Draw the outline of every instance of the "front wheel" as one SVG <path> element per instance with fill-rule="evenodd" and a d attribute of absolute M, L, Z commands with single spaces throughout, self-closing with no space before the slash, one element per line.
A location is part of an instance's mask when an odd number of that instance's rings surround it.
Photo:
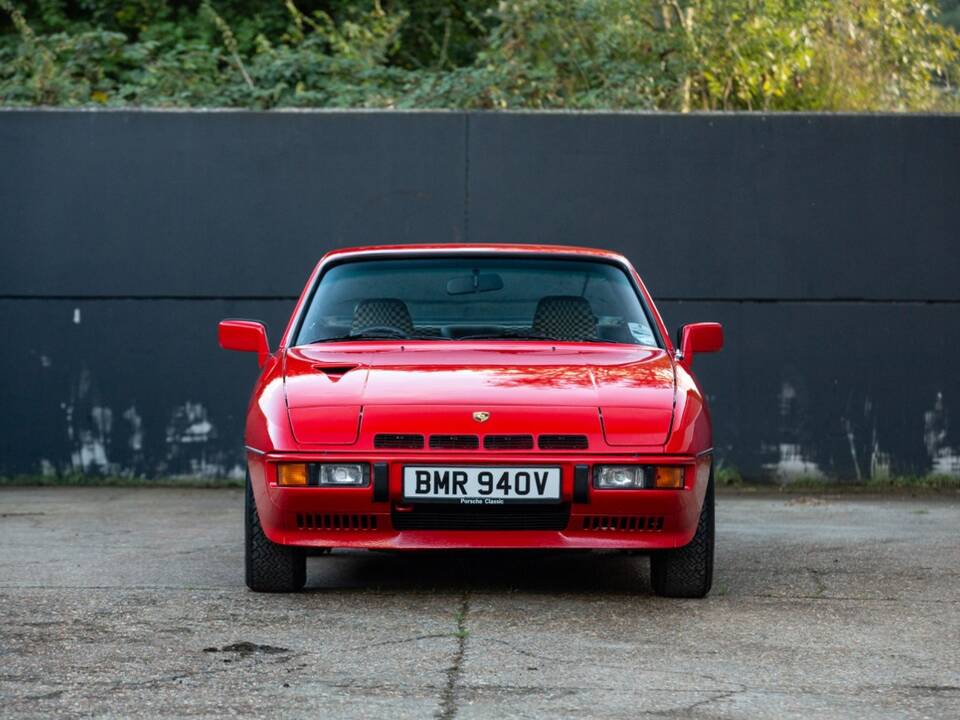
<path fill-rule="evenodd" d="M 651 556 L 651 580 L 654 593 L 659 596 L 677 598 L 701 598 L 707 595 L 711 589 L 714 563 L 715 505 L 713 473 L 712 469 L 696 532 L 691 542 L 683 548 L 660 552 Z"/>
<path fill-rule="evenodd" d="M 245 514 L 245 568 L 246 584 L 251 590 L 259 592 L 296 592 L 304 586 L 306 578 L 306 558 L 303 552 L 298 549 L 279 545 L 269 540 L 262 529 L 253 494 L 251 481 L 248 474 L 246 485 Z"/>

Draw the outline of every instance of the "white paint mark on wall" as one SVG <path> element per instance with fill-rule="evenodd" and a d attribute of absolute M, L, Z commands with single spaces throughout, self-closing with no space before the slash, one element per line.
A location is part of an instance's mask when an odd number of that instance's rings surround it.
<path fill-rule="evenodd" d="M 206 408 L 200 403 L 187 402 L 174 409 L 166 431 L 166 442 L 173 445 L 197 443 L 205 443 L 216 437 L 214 425 L 209 419 Z"/>
<path fill-rule="evenodd" d="M 942 392 L 938 392 L 933 408 L 924 413 L 924 429 L 923 438 L 927 451 L 931 458 L 935 456 L 939 448 L 944 444 L 947 433 L 947 416 L 943 399 Z"/>
<path fill-rule="evenodd" d="M 862 480 L 862 476 L 856 446 L 856 440 L 853 423 L 848 418 L 841 418 L 841 425 L 847 438 L 853 466 L 855 470 L 855 475 L 858 482 Z"/>
<path fill-rule="evenodd" d="M 870 477 L 873 479 L 888 479 L 891 474 L 891 457 L 889 453 L 881 451 L 878 440 L 876 427 L 874 424 L 872 439 L 870 462 Z"/>
<path fill-rule="evenodd" d="M 774 463 L 769 463 L 762 466 L 779 482 L 785 484 L 802 478 L 815 479 L 822 479 L 824 475 L 818 464 L 805 458 L 802 449 L 798 443 L 780 443 L 778 447 L 778 461 Z"/>
<path fill-rule="evenodd" d="M 777 460 L 763 465 L 764 470 L 778 482 L 784 484 L 803 478 L 820 478 L 824 476 L 818 465 L 805 456 L 803 449 L 798 441 L 800 421 L 797 408 L 798 392 L 794 384 L 787 380 L 783 380 L 778 398 L 781 423 L 780 432 L 782 440 L 777 446 L 763 448 L 766 453 L 776 452 Z"/>
<path fill-rule="evenodd" d="M 793 410 L 793 405 L 797 395 L 795 387 L 788 381 L 783 381 L 779 398 L 780 402 L 780 414 L 781 418 L 789 418 Z"/>
<path fill-rule="evenodd" d="M 95 438 L 87 431 L 83 431 L 80 435 L 80 446 L 71 454 L 71 460 L 74 470 L 88 472 L 95 469 L 105 473 L 108 465 L 106 450 L 102 442 Z"/>
<path fill-rule="evenodd" d="M 143 425 L 141 416 L 137 412 L 135 406 L 131 406 L 124 412 L 122 417 L 130 424 L 130 433 L 128 442 L 130 449 L 136 453 L 142 451 L 143 447 Z"/>
<path fill-rule="evenodd" d="M 189 401 L 173 409 L 166 431 L 166 441 L 168 445 L 167 460 L 170 466 L 188 469 L 186 474 L 197 477 L 223 477 L 226 471 L 221 453 L 208 450 L 208 444 L 217 437 L 216 428 L 209 418 L 208 410 L 200 403 Z M 207 456 L 212 455 L 213 459 Z"/>
<path fill-rule="evenodd" d="M 960 476 L 960 455 L 955 452 L 950 448 L 941 448 L 934 457 L 931 472 L 934 475 L 945 475 L 957 477 Z"/>
<path fill-rule="evenodd" d="M 73 309 L 73 317 L 72 319 L 74 324 L 81 324 L 81 312 L 79 307 Z"/>
<path fill-rule="evenodd" d="M 73 469 L 85 472 L 96 470 L 102 473 L 107 472 L 110 468 L 107 450 L 112 432 L 113 414 L 111 408 L 99 406 L 93 406 L 90 411 L 90 426 L 75 432 L 71 424 L 69 434 L 72 440 L 75 436 L 78 443 L 71 456 L 71 462 Z M 68 418 L 72 418 L 72 406 L 68 413 Z"/>
<path fill-rule="evenodd" d="M 949 419 L 942 392 L 938 392 L 933 408 L 924 413 L 924 431 L 923 435 L 924 443 L 932 463 L 931 474 L 938 475 L 960 476 L 960 453 L 954 448 L 946 444 L 949 427 Z"/>

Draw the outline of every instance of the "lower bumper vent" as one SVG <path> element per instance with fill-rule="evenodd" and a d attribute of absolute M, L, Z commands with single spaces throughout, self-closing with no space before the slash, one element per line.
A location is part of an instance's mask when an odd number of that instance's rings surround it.
<path fill-rule="evenodd" d="M 639 532 L 657 532 L 663 530 L 664 522 L 664 516 L 583 516 L 583 530 Z"/>
<path fill-rule="evenodd" d="M 377 515 L 357 514 L 305 513 L 307 514 L 297 513 L 296 518 L 297 527 L 301 530 L 377 530 Z"/>
<path fill-rule="evenodd" d="M 570 509 L 568 504 L 546 505 L 521 504 L 515 505 L 488 505 L 468 506 L 433 504 L 416 505 L 409 511 L 392 511 L 392 526 L 397 530 L 565 530 L 569 521 Z"/>

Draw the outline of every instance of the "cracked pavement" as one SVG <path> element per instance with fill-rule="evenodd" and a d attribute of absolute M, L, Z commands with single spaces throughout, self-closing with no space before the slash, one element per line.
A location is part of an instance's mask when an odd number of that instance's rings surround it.
<path fill-rule="evenodd" d="M 646 558 L 609 553 L 465 553 L 409 555 L 341 551 L 309 560 L 307 592 L 290 596 L 252 594 L 242 584 L 242 492 L 234 490 L 74 488 L 0 488 L 0 717 L 220 717 L 230 715 L 422 718 L 661 717 L 706 718 L 960 718 L 960 502 L 955 498 L 766 497 L 721 495 L 718 499 L 718 547 L 714 591 L 707 600 L 665 600 L 651 596 Z"/>

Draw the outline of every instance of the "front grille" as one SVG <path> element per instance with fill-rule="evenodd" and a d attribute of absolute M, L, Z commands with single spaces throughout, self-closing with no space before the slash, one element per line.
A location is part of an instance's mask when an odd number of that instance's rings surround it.
<path fill-rule="evenodd" d="M 477 436 L 473 435 L 431 435 L 429 441 L 429 447 L 432 449 L 453 449 L 472 450 L 479 448 L 479 440 Z"/>
<path fill-rule="evenodd" d="M 663 530 L 664 516 L 583 516 L 582 526 L 584 530 L 639 532 L 657 532 Z"/>
<path fill-rule="evenodd" d="M 487 435 L 484 439 L 484 448 L 490 450 L 524 450 L 533 448 L 533 435 Z"/>
<path fill-rule="evenodd" d="M 296 513 L 297 528 L 301 530 L 377 530 L 377 516 L 365 514 L 309 513 Z"/>
<path fill-rule="evenodd" d="M 377 448 L 390 449 L 421 449 L 424 445 L 424 436 L 417 434 L 377 434 L 374 438 L 374 445 Z"/>
<path fill-rule="evenodd" d="M 538 445 L 541 450 L 578 449 L 588 449 L 588 438 L 584 435 L 540 435 L 538 439 Z"/>
<path fill-rule="evenodd" d="M 565 530 L 569 521 L 570 509 L 568 504 L 541 505 L 529 504 L 501 505 L 467 505 L 421 504 L 408 511 L 392 511 L 393 527 L 398 530 Z"/>

